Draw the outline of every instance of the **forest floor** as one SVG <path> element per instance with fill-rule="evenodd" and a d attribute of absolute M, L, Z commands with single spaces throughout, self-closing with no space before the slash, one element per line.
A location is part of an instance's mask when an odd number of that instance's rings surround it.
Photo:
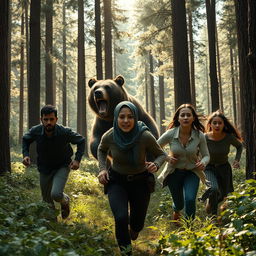
<path fill-rule="evenodd" d="M 32 167 L 25 169 L 21 162 L 21 155 L 12 151 L 12 174 L 4 181 L 0 180 L 0 188 L 3 192 L 0 198 L 2 209 L 0 213 L 0 238 L 0 255 L 38 255 L 42 256 L 47 255 L 90 255 L 94 256 L 99 255 L 116 256 L 120 255 L 117 246 L 114 234 L 114 220 L 108 202 L 107 196 L 103 194 L 103 189 L 96 178 L 97 168 L 96 160 L 88 159 L 83 160 L 79 170 L 75 171 L 71 171 L 70 176 L 65 189 L 66 193 L 71 197 L 71 214 L 66 220 L 62 220 L 58 210 L 54 213 L 45 211 L 45 205 L 40 206 L 41 198 L 39 184 L 39 176 L 36 167 Z M 187 228 L 183 227 L 177 228 L 171 220 L 172 211 L 171 209 L 172 201 L 168 190 L 157 185 L 156 190 L 152 195 L 144 228 L 140 234 L 137 240 L 132 242 L 133 252 L 133 256 L 153 256 L 162 254 L 159 245 L 168 233 L 175 233 L 182 232 Z M 193 224 L 196 230 L 200 230 L 203 223 L 210 223 L 211 219 L 205 214 L 203 203 L 197 202 L 197 217 Z M 38 247 L 35 237 L 38 237 L 38 241 L 47 240 L 46 245 L 42 244 Z M 240 171 L 236 180 L 240 182 L 244 174 Z M 38 221 L 42 218 L 48 219 L 46 224 Z M 12 190 L 12 196 L 3 193 Z M 198 196 L 202 193 L 203 189 L 201 185 Z M 57 222 L 53 221 L 55 213 L 57 216 Z M 17 246 L 22 244 L 23 249 Z M 16 201 L 14 205 L 12 204 L 15 199 Z M 33 240 L 30 236 L 34 236 Z"/>

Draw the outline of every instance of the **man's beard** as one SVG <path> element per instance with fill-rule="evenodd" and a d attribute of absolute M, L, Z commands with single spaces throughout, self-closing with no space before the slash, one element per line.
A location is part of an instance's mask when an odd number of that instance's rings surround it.
<path fill-rule="evenodd" d="M 55 127 L 56 126 L 47 125 L 49 126 L 45 126 L 45 130 L 48 132 L 50 132 L 54 131 Z"/>

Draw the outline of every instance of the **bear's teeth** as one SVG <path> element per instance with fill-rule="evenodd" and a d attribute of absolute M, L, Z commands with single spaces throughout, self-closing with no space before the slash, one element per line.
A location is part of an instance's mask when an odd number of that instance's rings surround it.
<path fill-rule="evenodd" d="M 99 101 L 98 104 L 99 113 L 102 114 L 107 112 L 107 103 L 104 101 Z"/>

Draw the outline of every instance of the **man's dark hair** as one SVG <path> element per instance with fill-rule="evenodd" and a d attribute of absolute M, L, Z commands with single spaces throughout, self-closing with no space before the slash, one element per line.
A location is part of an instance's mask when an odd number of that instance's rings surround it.
<path fill-rule="evenodd" d="M 57 118 L 57 110 L 55 106 L 51 105 L 44 105 L 46 106 L 42 107 L 41 112 L 41 118 L 43 115 L 47 115 L 49 114 L 54 113 Z"/>

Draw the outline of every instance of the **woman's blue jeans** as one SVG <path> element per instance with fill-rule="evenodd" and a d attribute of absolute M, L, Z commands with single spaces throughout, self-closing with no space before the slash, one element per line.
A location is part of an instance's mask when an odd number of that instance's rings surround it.
<path fill-rule="evenodd" d="M 173 200 L 173 205 L 174 211 L 182 211 L 185 205 L 185 216 L 189 218 L 193 218 L 195 217 L 196 205 L 196 199 L 199 186 L 199 177 L 193 172 L 189 170 L 175 169 L 175 171 L 169 175 L 168 174 L 167 180 L 167 184 L 170 190 Z"/>

